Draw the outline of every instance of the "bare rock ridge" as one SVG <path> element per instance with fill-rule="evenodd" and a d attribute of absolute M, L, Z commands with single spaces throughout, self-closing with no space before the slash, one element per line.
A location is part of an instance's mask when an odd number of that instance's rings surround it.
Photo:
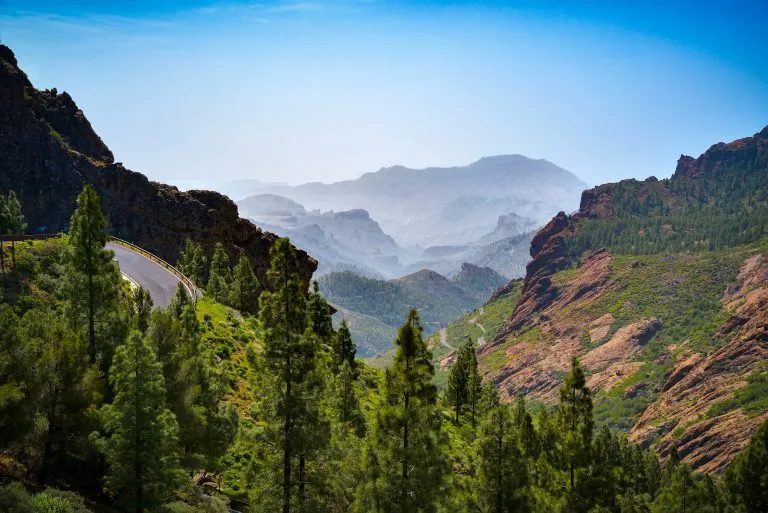
<path fill-rule="evenodd" d="M 242 249 L 253 259 L 257 275 L 263 280 L 268 266 L 268 253 L 277 236 L 262 230 L 249 221 L 239 217 L 237 206 L 227 197 L 212 191 L 181 192 L 175 187 L 156 183 L 114 161 L 113 154 L 97 134 L 69 94 L 50 90 L 36 90 L 19 66 L 12 51 L 0 44 L 0 191 L 15 190 L 20 196 L 30 231 L 53 232 L 66 229 L 78 195 L 85 183 L 91 183 L 101 196 L 110 234 L 131 241 L 171 262 L 175 263 L 187 237 L 201 243 L 209 255 L 217 242 L 223 243 L 233 259 Z M 308 283 L 318 263 L 303 251 L 297 251 L 303 281 Z"/>

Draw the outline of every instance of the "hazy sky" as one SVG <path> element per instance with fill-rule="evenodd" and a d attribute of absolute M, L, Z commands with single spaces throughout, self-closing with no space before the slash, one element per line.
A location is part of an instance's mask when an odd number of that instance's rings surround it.
<path fill-rule="evenodd" d="M 754 134 L 768 123 L 768 2 L 644 2 L 435 2 L 325 0 L 290 2 L 204 1 L 0 0 L 0 38 L 13 49 L 35 86 L 69 91 L 120 162 L 157 180 L 174 183 L 245 178 L 295 183 L 340 180 L 395 164 L 417 167 L 467 164 L 483 156 L 510 153 L 551 160 L 592 184 L 623 178 L 670 175 L 681 152 L 698 155 L 712 143 Z"/>

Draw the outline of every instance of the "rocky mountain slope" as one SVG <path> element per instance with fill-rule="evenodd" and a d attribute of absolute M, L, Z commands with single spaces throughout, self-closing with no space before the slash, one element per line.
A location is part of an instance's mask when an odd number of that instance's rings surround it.
<path fill-rule="evenodd" d="M 113 155 L 97 134 L 69 94 L 51 90 L 36 90 L 19 66 L 14 55 L 8 47 L 0 45 L 0 191 L 15 190 L 20 197 L 30 231 L 54 232 L 66 229 L 78 194 L 86 183 L 92 184 L 101 197 L 111 234 L 133 242 L 172 262 L 176 261 L 187 237 L 199 241 L 210 254 L 216 242 L 223 242 L 233 258 L 243 249 L 252 257 L 258 275 L 263 278 L 268 265 L 268 252 L 276 237 L 239 217 L 237 206 L 227 197 L 212 191 L 181 192 L 174 187 L 158 184 L 114 161 Z M 316 267 L 316 261 L 304 252 L 299 251 L 300 265 L 307 283 Z"/>
<path fill-rule="evenodd" d="M 768 203 L 768 127 L 754 136 L 713 146 L 697 159 L 682 156 L 671 179 L 630 180 L 600 186 L 583 193 L 579 211 L 572 216 L 560 213 L 534 236 L 521 299 L 495 338 L 480 349 L 479 356 L 487 378 L 497 383 L 507 400 L 520 392 L 535 400 L 555 402 L 558 384 L 572 357 L 579 356 L 588 374 L 588 383 L 594 391 L 596 420 L 627 430 L 632 440 L 656 447 L 663 456 L 674 445 L 684 461 L 703 471 L 722 471 L 768 414 Z"/>

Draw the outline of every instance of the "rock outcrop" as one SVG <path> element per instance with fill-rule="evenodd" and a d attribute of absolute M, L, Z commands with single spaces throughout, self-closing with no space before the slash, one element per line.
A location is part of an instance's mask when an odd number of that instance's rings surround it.
<path fill-rule="evenodd" d="M 721 348 L 705 356 L 696 353 L 682 357 L 668 374 L 659 399 L 644 412 L 630 432 L 631 440 L 648 445 L 658 439 L 657 446 L 661 454 L 666 454 L 674 444 L 681 457 L 702 471 L 720 471 L 747 444 L 749 437 L 768 416 L 768 412 L 747 415 L 736 408 L 717 408 L 732 397 L 733 392 L 744 387 L 753 373 L 763 371 L 768 360 L 768 260 L 762 253 L 746 258 L 736 284 L 726 290 L 723 300 L 730 317 L 719 330 L 720 334 L 728 337 L 728 342 Z"/>
<path fill-rule="evenodd" d="M 36 90 L 19 66 L 9 47 L 0 45 L 0 191 L 15 190 L 20 197 L 30 231 L 54 232 L 66 230 L 75 205 L 75 199 L 85 183 L 91 183 L 101 196 L 110 234 L 130 241 L 175 263 L 187 237 L 200 242 L 210 255 L 216 242 L 223 243 L 233 259 L 243 250 L 252 258 L 257 275 L 263 279 L 268 267 L 268 251 L 276 239 L 274 234 L 263 231 L 250 222 L 239 217 L 237 206 L 227 197 L 211 191 L 180 192 L 177 188 L 154 182 L 114 161 L 112 153 L 99 137 L 69 94 L 51 90 Z M 304 280 L 308 283 L 317 265 L 315 260 L 302 251 L 298 251 L 299 266 Z"/>
<path fill-rule="evenodd" d="M 583 221 L 639 214 L 621 209 L 650 202 L 669 212 L 682 211 L 699 186 L 696 180 L 708 180 L 701 190 L 717 186 L 719 177 L 730 172 L 768 173 L 768 127 L 753 136 L 712 146 L 697 159 L 681 156 L 672 180 L 630 180 L 602 185 L 583 192 L 579 211 L 570 216 L 561 212 L 534 236 L 521 299 L 498 335 L 479 350 L 479 359 L 488 379 L 499 385 L 502 397 L 510 399 L 519 393 L 550 403 L 557 401 L 557 390 L 573 356 L 579 357 L 587 373 L 589 386 L 598 394 L 621 385 L 620 398 L 647 401 L 647 409 L 635 417 L 630 438 L 645 445 L 654 444 L 663 456 L 675 444 L 684 460 L 704 472 L 723 470 L 768 414 L 760 409 L 747 414 L 737 406 L 722 407 L 755 376 L 768 372 L 768 258 L 764 249 L 744 257 L 738 278 L 722 283 L 723 269 L 711 270 L 709 275 L 680 277 L 670 267 L 676 258 L 659 256 L 654 274 L 643 269 L 645 262 L 624 257 L 619 265 L 607 249 L 588 248 L 579 266 L 568 248 L 569 238 L 578 234 Z M 660 298 L 661 304 L 645 305 L 645 311 L 667 312 L 672 305 L 663 301 L 679 301 L 675 295 L 695 281 L 725 288 L 721 302 L 723 311 L 712 314 L 714 319 L 727 319 L 707 335 L 713 341 L 689 340 L 681 327 L 669 328 L 677 339 L 660 344 L 657 339 L 667 326 L 653 314 L 640 315 L 636 302 L 644 302 L 643 294 Z M 688 304 L 674 315 L 683 316 L 696 311 L 698 305 Z M 635 298 L 623 291 L 631 283 L 641 296 Z M 659 233 L 673 233 L 675 227 L 663 224 Z M 653 274 L 655 281 L 641 286 Z M 729 266 L 735 269 L 740 264 L 735 260 Z M 694 295 L 688 302 L 702 299 Z"/>

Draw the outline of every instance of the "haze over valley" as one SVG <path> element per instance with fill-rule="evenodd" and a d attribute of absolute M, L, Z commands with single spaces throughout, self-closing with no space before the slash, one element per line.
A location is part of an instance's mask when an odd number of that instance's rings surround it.
<path fill-rule="evenodd" d="M 359 179 L 329 184 L 316 183 L 294 186 L 243 181 L 217 186 L 221 192 L 227 193 L 237 200 L 242 215 L 251 219 L 257 224 L 290 236 L 311 253 L 321 257 L 320 274 L 341 269 L 356 269 L 365 274 L 394 278 L 426 268 L 451 276 L 458 272 L 464 262 L 486 266 L 509 278 L 522 276 L 527 258 L 527 242 L 536 227 L 542 225 L 557 211 L 575 209 L 585 184 L 572 174 L 545 160 L 534 160 L 518 155 L 484 157 L 466 167 L 411 169 L 398 166 L 364 174 Z"/>

